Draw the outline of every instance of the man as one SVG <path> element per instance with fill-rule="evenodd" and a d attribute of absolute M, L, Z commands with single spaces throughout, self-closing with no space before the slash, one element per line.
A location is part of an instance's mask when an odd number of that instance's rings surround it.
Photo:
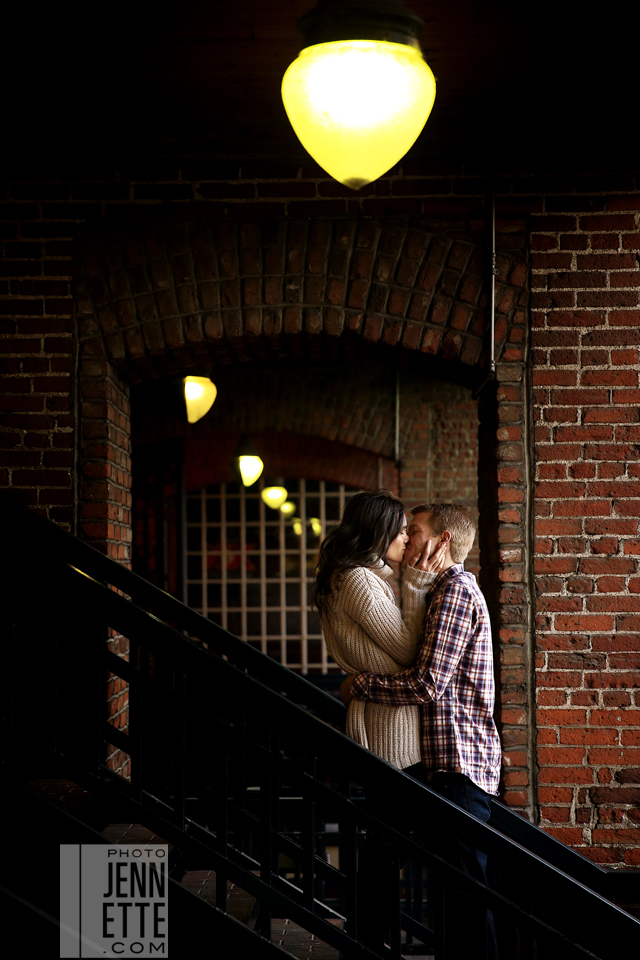
<path fill-rule="evenodd" d="M 486 823 L 490 815 L 489 796 L 497 794 L 502 749 L 493 718 L 495 692 L 490 623 L 485 600 L 473 575 L 465 572 L 463 565 L 475 538 L 475 527 L 466 508 L 452 504 L 430 503 L 414 507 L 404 562 L 410 562 L 427 548 L 430 554 L 446 543 L 444 562 L 428 597 L 421 644 L 415 666 L 394 675 L 361 674 L 348 676 L 340 688 L 346 706 L 352 698 L 390 705 L 421 704 L 421 763 L 405 770 L 435 791 Z M 486 855 L 461 839 L 452 839 L 448 853 L 458 867 L 477 879 L 486 881 Z M 460 925 L 460 953 L 474 949 L 472 924 Z M 487 913 L 487 956 L 497 958 L 492 914 Z"/>

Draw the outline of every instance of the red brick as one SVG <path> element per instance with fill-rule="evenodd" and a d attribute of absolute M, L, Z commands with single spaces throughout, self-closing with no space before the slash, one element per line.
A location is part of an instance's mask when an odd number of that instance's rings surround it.
<path fill-rule="evenodd" d="M 632 213 L 627 215 L 619 214 L 614 215 L 608 214 L 588 216 L 579 217 L 579 227 L 581 231 L 611 231 L 634 230 L 635 226 L 635 218 Z"/>
<path fill-rule="evenodd" d="M 555 689 L 538 689 L 536 693 L 537 701 L 540 706 L 556 706 L 565 704 L 566 700 L 566 694 L 564 691 Z"/>
<path fill-rule="evenodd" d="M 533 270 L 569 270 L 571 267 L 572 255 L 560 253 L 534 253 L 531 257 L 531 266 Z"/>
<path fill-rule="evenodd" d="M 604 313 L 597 313 L 592 311 L 578 310 L 567 311 L 557 310 L 550 314 L 546 318 L 546 322 L 549 327 L 591 327 L 605 324 L 605 317 Z"/>
<path fill-rule="evenodd" d="M 572 729 L 560 729 L 560 742 L 568 744 L 598 744 L 603 745 L 616 743 L 617 731 L 608 729 L 572 728 Z"/>
<path fill-rule="evenodd" d="M 618 844 L 625 846 L 640 843 L 640 830 L 637 828 L 617 829 L 613 828 L 594 828 L 592 835 L 592 842 L 595 844 L 601 844 L 605 845 Z"/>
<path fill-rule="evenodd" d="M 539 772 L 539 782 L 547 784 L 592 784 L 594 781 L 594 772 L 588 767 L 575 766 L 563 767 L 554 765 L 542 767 Z"/>
<path fill-rule="evenodd" d="M 572 614 L 568 615 L 557 615 L 555 618 L 555 629 L 562 631 L 579 631 L 584 630 L 589 632 L 598 631 L 609 631 L 613 629 L 614 623 L 613 616 L 599 615 L 600 616 L 585 614 L 581 615 L 577 614 Z M 580 563 L 583 571 L 583 564 L 590 562 L 583 559 Z"/>
<path fill-rule="evenodd" d="M 554 440 L 560 442 L 605 441 L 613 439 L 613 427 L 584 425 L 584 426 L 556 427 L 554 431 Z"/>
<path fill-rule="evenodd" d="M 551 369 L 553 370 L 544 370 L 539 368 L 534 370 L 533 375 L 533 384 L 536 386 L 576 386 L 578 382 L 578 371 Z"/>
<path fill-rule="evenodd" d="M 623 480 L 593 481 L 587 482 L 587 490 L 590 495 L 594 495 L 617 498 L 617 497 L 632 498 L 640 496 L 640 484 L 634 480 L 627 481 Z M 625 513 L 624 507 L 621 503 L 620 512 Z"/>
<path fill-rule="evenodd" d="M 584 747 L 564 747 L 560 746 L 552 747 L 538 747 L 537 752 L 538 763 L 542 765 L 555 764 L 580 764 L 584 761 L 586 752 Z"/>
<path fill-rule="evenodd" d="M 579 562 L 579 569 L 582 574 L 590 574 L 595 575 L 602 574 L 606 575 L 632 573 L 635 569 L 635 565 L 634 561 L 615 557 L 608 557 L 604 558 L 582 558 Z"/>
<path fill-rule="evenodd" d="M 534 214 L 531 219 L 532 221 L 532 231 L 534 234 L 545 233 L 556 233 L 560 231 L 568 232 L 577 230 L 577 218 L 573 216 L 568 216 L 540 214 Z"/>
<path fill-rule="evenodd" d="M 541 787 L 538 792 L 538 796 L 541 803 L 565 803 L 570 804 L 573 800 L 573 789 L 554 786 L 552 787 Z"/>
<path fill-rule="evenodd" d="M 637 386 L 638 382 L 638 373 L 634 370 L 619 370 L 592 370 L 584 371 L 581 375 L 580 383 L 584 386 Z"/>
<path fill-rule="evenodd" d="M 590 516 L 609 516 L 611 513 L 611 502 L 607 500 L 592 500 L 576 499 L 555 502 L 553 507 L 554 515 L 556 518 L 571 516 L 585 517 Z"/>
<path fill-rule="evenodd" d="M 640 298 L 636 291 L 627 291 L 613 290 L 609 291 L 602 290 L 598 291 L 579 291 L 577 294 L 577 305 L 584 307 L 614 307 L 627 306 L 632 307 L 637 306 Z"/>
<path fill-rule="evenodd" d="M 538 723 L 542 726 L 547 726 L 551 725 L 564 727 L 569 726 L 585 726 L 587 719 L 586 711 L 577 709 L 566 709 L 562 710 L 556 709 L 538 709 L 536 716 Z"/>
<path fill-rule="evenodd" d="M 570 272 L 550 273 L 548 279 L 548 284 L 550 289 L 558 288 L 565 289 L 603 288 L 606 284 L 606 273 L 584 272 L 572 271 Z"/>
<path fill-rule="evenodd" d="M 534 569 L 536 573 L 547 574 L 571 574 L 576 572 L 578 565 L 578 561 L 567 557 L 550 557 L 548 558 L 537 558 L 534 563 Z"/>
<path fill-rule="evenodd" d="M 639 418 L 639 413 L 637 409 L 620 407 L 602 408 L 585 408 L 582 412 L 582 422 L 586 424 L 589 423 L 612 423 L 617 424 L 633 422 L 634 424 Z"/>
<path fill-rule="evenodd" d="M 536 684 L 540 687 L 558 687 L 564 689 L 568 687 L 575 687 L 580 686 L 582 679 L 582 674 L 577 671 L 538 671 L 536 674 Z"/>
<path fill-rule="evenodd" d="M 581 406 L 586 404 L 591 405 L 609 405 L 609 392 L 605 389 L 583 388 L 572 390 L 556 390 L 551 392 L 551 403 L 554 405 L 576 405 Z"/>
<path fill-rule="evenodd" d="M 569 807 L 562 807 L 540 806 L 540 813 L 541 819 L 553 823 L 561 823 L 570 821 L 571 811 Z"/>
<path fill-rule="evenodd" d="M 636 266 L 634 254 L 601 254 L 586 254 L 577 256 L 577 263 L 578 269 L 587 270 L 633 270 Z"/>

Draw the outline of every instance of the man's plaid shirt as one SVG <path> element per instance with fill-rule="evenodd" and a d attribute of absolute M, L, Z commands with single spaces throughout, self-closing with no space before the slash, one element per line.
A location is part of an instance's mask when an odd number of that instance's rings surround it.
<path fill-rule="evenodd" d="M 358 674 L 350 689 L 354 698 L 390 705 L 420 704 L 422 719 L 422 761 L 433 773 L 437 770 L 461 771 L 487 793 L 497 794 L 501 759 L 501 747 L 493 717 L 495 693 L 490 623 L 486 602 L 472 574 L 465 572 L 462 564 L 455 564 L 437 576 L 428 597 L 421 645 L 415 666 L 393 675 Z"/>

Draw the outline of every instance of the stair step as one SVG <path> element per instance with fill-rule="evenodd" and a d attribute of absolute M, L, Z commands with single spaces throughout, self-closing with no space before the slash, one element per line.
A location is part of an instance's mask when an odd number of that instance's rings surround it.
<path fill-rule="evenodd" d="M 314 960 L 339 960 L 340 952 L 313 935 L 289 919 L 272 920 L 271 927 L 271 936 L 272 942 L 300 960 L 311 956 Z"/>
<path fill-rule="evenodd" d="M 211 870 L 188 870 L 180 882 L 185 887 L 212 905 L 216 906 L 216 873 Z M 241 922 L 246 924 L 250 917 L 256 899 L 237 885 L 228 880 L 227 885 L 227 912 L 233 917 Z"/>

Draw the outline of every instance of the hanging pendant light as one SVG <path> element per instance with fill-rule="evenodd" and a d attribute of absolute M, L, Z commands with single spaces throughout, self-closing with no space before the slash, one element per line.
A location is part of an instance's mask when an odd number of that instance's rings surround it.
<path fill-rule="evenodd" d="M 245 456 L 239 457 L 239 467 L 243 484 L 244 486 L 249 487 L 258 480 L 263 470 L 263 462 L 258 456 Z"/>
<path fill-rule="evenodd" d="M 287 501 L 280 506 L 280 512 L 287 518 L 292 516 L 296 509 L 296 507 L 294 503 L 290 501 Z"/>
<path fill-rule="evenodd" d="M 194 423 L 203 418 L 213 405 L 217 395 L 217 388 L 209 378 L 203 377 L 187 376 L 183 381 L 184 394 L 188 423 Z"/>
<path fill-rule="evenodd" d="M 322 533 L 322 525 L 319 518 L 310 517 L 308 521 L 311 526 L 314 537 L 320 537 Z"/>
<path fill-rule="evenodd" d="M 270 486 L 264 488 L 261 493 L 261 497 L 265 505 L 273 509 L 278 510 L 287 499 L 288 495 L 286 488 L 279 486 Z"/>
<path fill-rule="evenodd" d="M 263 462 L 254 446 L 247 436 L 243 436 L 233 458 L 238 468 L 242 482 L 245 487 L 249 487 L 258 480 L 264 468 Z"/>
<path fill-rule="evenodd" d="M 420 134 L 432 109 L 435 96 L 435 78 L 422 56 L 417 37 L 424 23 L 398 0 L 319 0 L 319 4 L 297 23 L 306 45 L 285 73 L 282 84 L 282 95 L 285 109 L 295 132 L 302 144 L 319 165 L 338 181 L 355 190 L 383 175 L 405 155 Z"/>

